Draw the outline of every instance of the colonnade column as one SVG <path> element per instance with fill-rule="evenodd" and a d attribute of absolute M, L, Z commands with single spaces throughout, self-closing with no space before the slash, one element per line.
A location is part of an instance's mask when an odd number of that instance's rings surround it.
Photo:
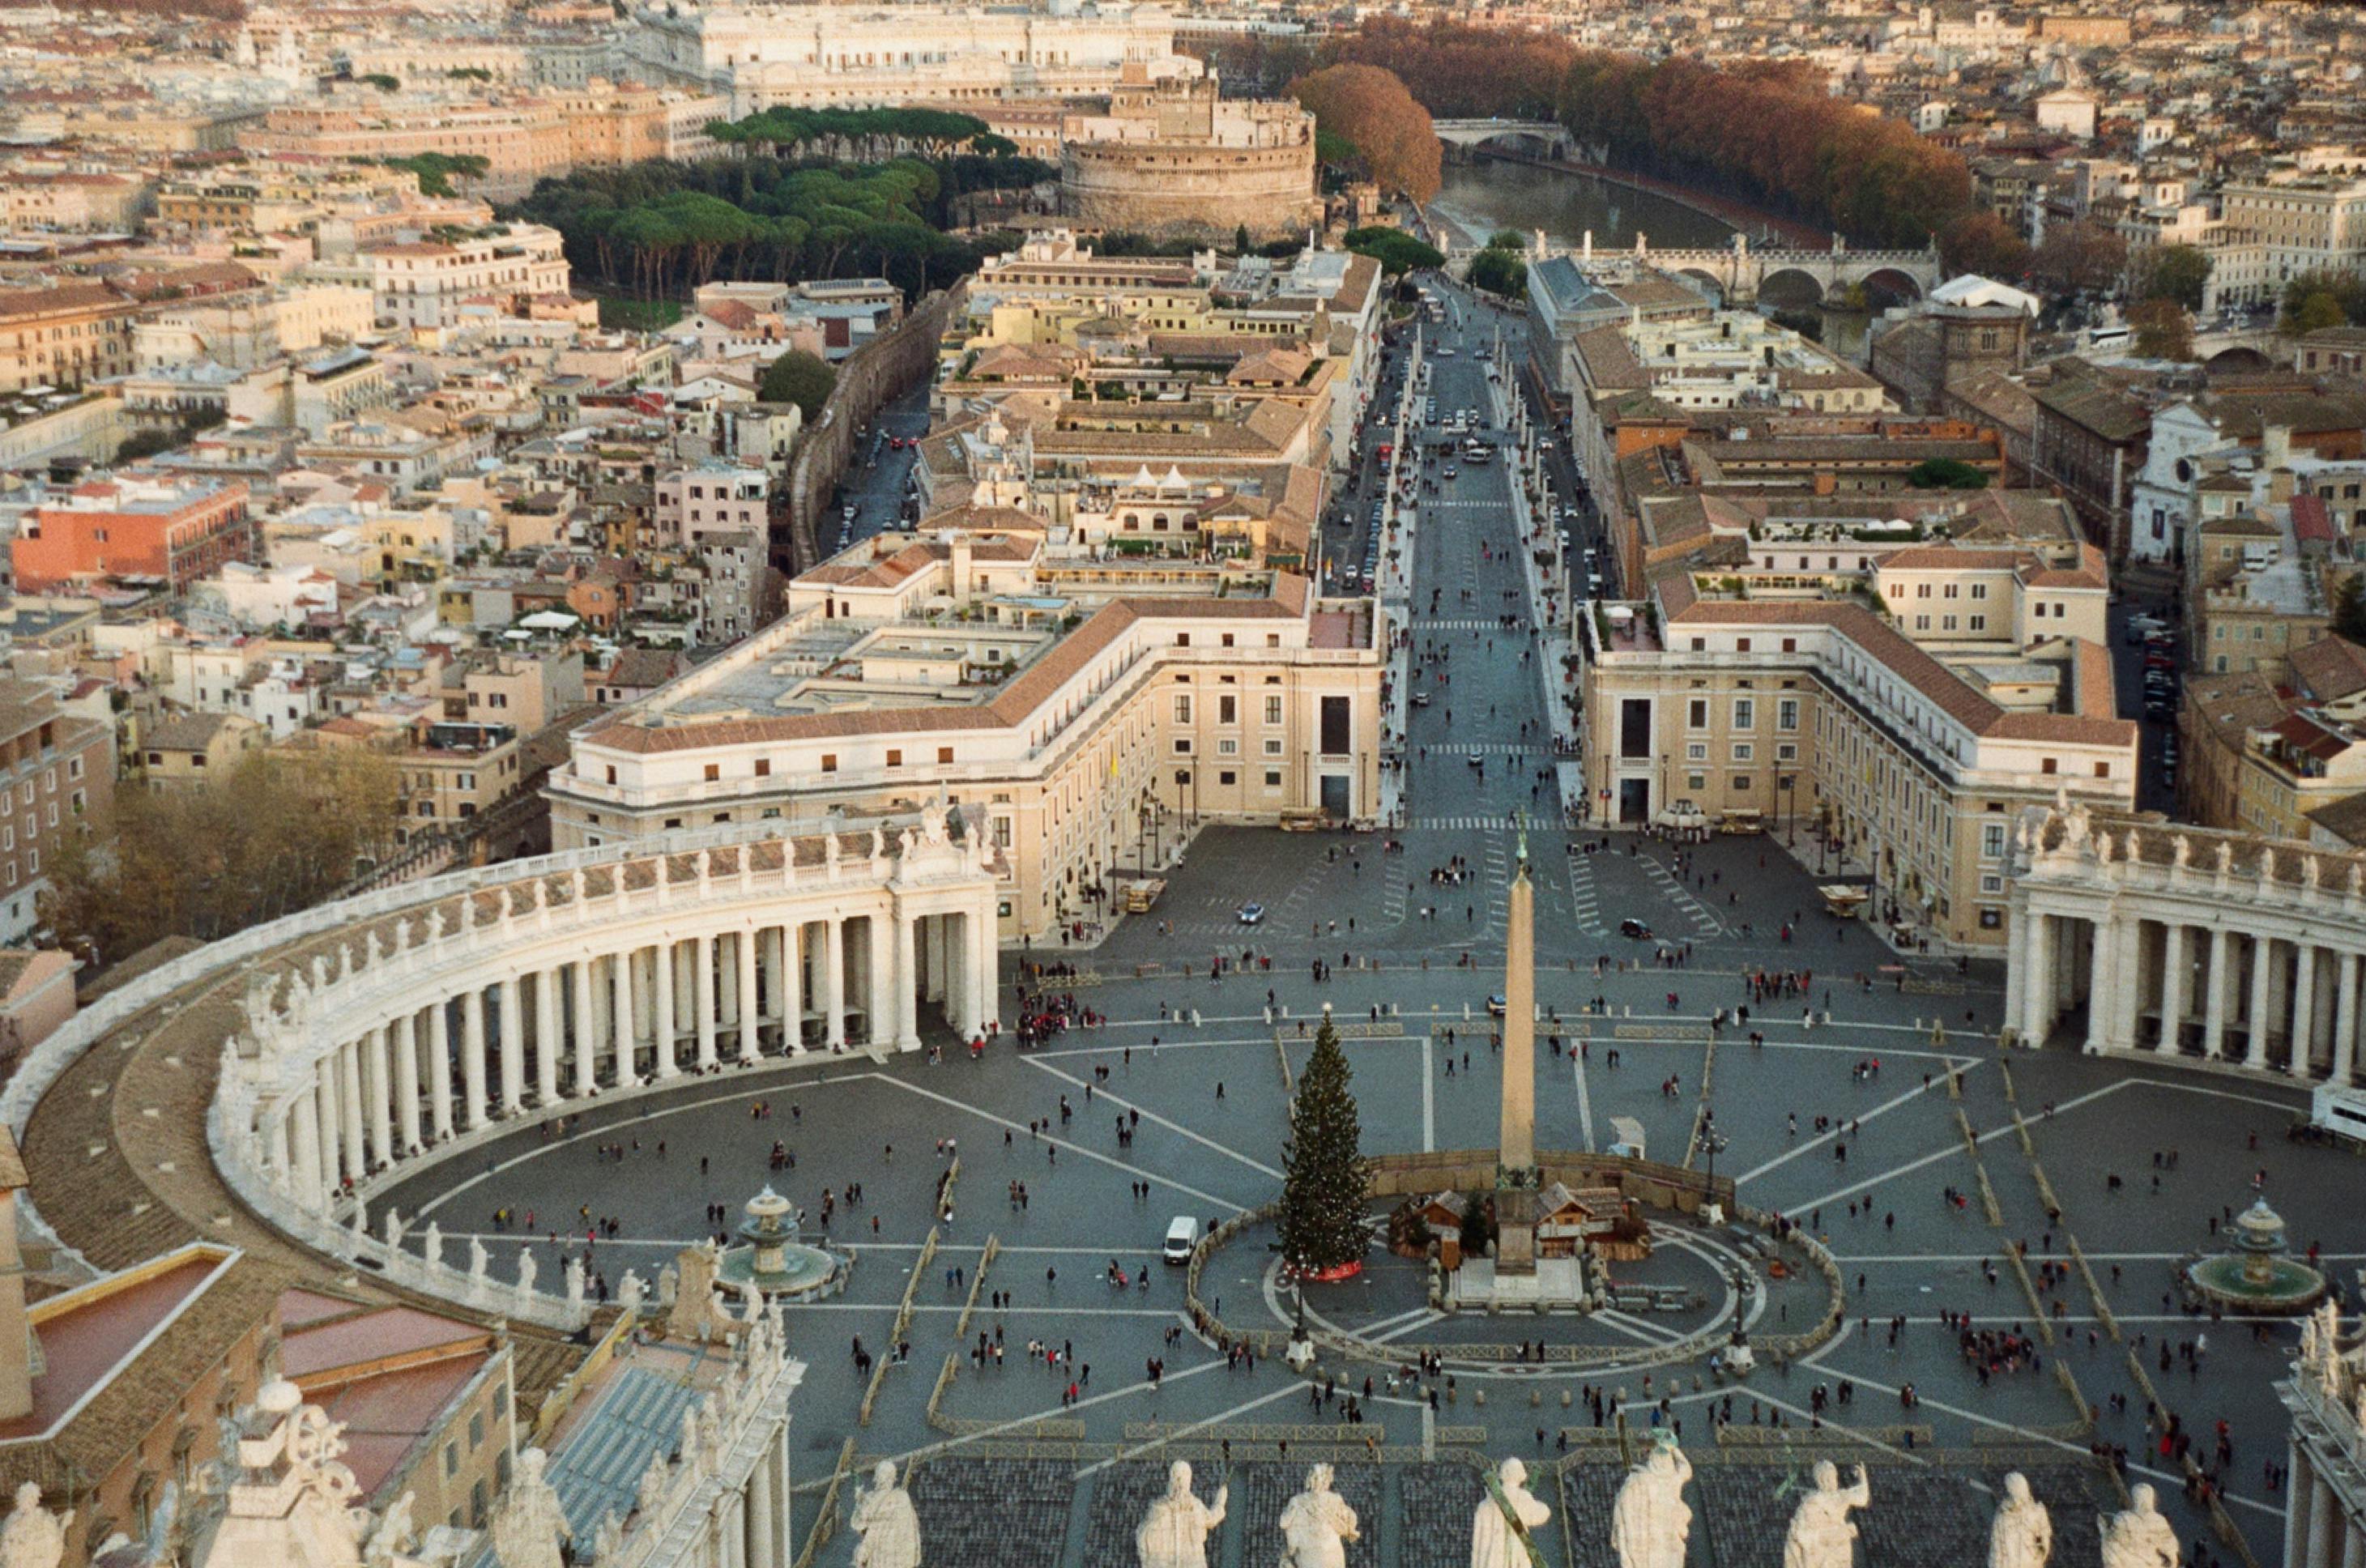
<path fill-rule="evenodd" d="M 703 1073 L 715 1066 L 717 1052 L 716 1028 L 717 989 L 715 983 L 716 941 L 712 935 L 700 934 L 690 944 L 693 965 L 693 1005 L 694 1010 L 697 1067 Z"/>
<path fill-rule="evenodd" d="M 329 1202 L 328 1183 L 323 1168 L 317 1080 L 305 1086 L 295 1095 L 292 1108 L 295 1173 L 299 1200 L 306 1209 L 317 1213 L 325 1211 Z"/>
<path fill-rule="evenodd" d="M 371 1122 L 371 1148 L 378 1160 L 390 1165 L 396 1156 L 392 1116 L 395 1095 L 391 1066 L 392 1025 L 383 1024 L 375 1027 L 365 1039 L 366 1076 L 369 1080 L 367 1098 Z"/>
<path fill-rule="evenodd" d="M 778 998 L 782 1011 L 784 1049 L 790 1055 L 801 1053 L 804 1048 L 802 1031 L 805 984 L 803 945 L 803 921 L 792 920 L 781 929 L 772 994 Z"/>
<path fill-rule="evenodd" d="M 332 1191 L 338 1184 L 340 1177 L 340 1122 L 336 1100 L 337 1066 L 332 1059 L 324 1059 L 316 1073 L 309 1094 L 313 1103 L 322 1190 L 319 1206 L 325 1211 L 331 1202 Z"/>
<path fill-rule="evenodd" d="M 2214 1060 L 2223 1057 L 2225 1027 L 2230 1000 L 2227 992 L 2231 936 L 2226 929 L 2220 927 L 2212 929 L 2208 977 L 2202 1001 L 2204 1011 L 2204 1056 Z"/>
<path fill-rule="evenodd" d="M 625 949 L 609 957 L 611 998 L 613 1016 L 610 1032 L 610 1041 L 614 1065 L 614 1083 L 620 1088 L 638 1083 L 636 1061 L 637 1032 L 636 1023 L 632 988 L 633 951 Z"/>
<path fill-rule="evenodd" d="M 680 1069 L 674 1059 L 674 953 L 671 940 L 659 942 L 653 951 L 656 1055 L 656 1077 L 667 1079 L 677 1076 Z"/>
<path fill-rule="evenodd" d="M 499 1025 L 499 1058 L 501 1114 L 516 1115 L 524 1108 L 524 1056 L 522 985 L 519 977 L 512 975 L 499 982 L 501 1014 Z"/>
<path fill-rule="evenodd" d="M 339 1076 L 337 1090 L 341 1106 L 343 1129 L 341 1142 L 344 1175 L 357 1186 L 368 1173 L 364 1143 L 363 1104 L 360 1078 L 360 1042 L 348 1040 L 335 1052 Z"/>
<path fill-rule="evenodd" d="M 573 1015 L 571 1035 L 574 1055 L 573 1093 L 576 1098 L 587 1098 L 596 1091 L 596 1066 L 597 1035 L 593 1015 L 592 959 L 585 955 L 572 964 L 571 988 Z"/>
<path fill-rule="evenodd" d="M 2336 1084 L 2348 1086 L 2354 1071 L 2360 958 L 2357 953 L 2344 950 L 2339 956 L 2335 1035 L 2328 1079 Z"/>
<path fill-rule="evenodd" d="M 2296 946 L 2296 970 L 2292 1015 L 2290 1054 L 2287 1069 L 2295 1077 L 2308 1074 L 2315 1036 L 2316 989 L 2315 973 L 2319 961 L 2319 951 L 2315 945 L 2303 942 Z"/>
<path fill-rule="evenodd" d="M 2161 1034 L 2156 1049 L 2169 1053 L 2179 1051 L 2191 960 L 2188 946 L 2188 927 L 2177 921 L 2165 926 L 2161 989 Z"/>
<path fill-rule="evenodd" d="M 2027 930 L 2022 933 L 2027 972 L 2022 999 L 2023 1014 L 2020 1025 L 2024 1045 L 2042 1049 L 2054 1019 L 2054 956 L 2049 916 L 2031 910 L 2027 917 Z"/>
<path fill-rule="evenodd" d="M 537 971 L 534 977 L 533 1024 L 535 1053 L 535 1093 L 538 1106 L 548 1107 L 559 1099 L 559 1058 L 564 1034 L 558 993 L 558 968 L 547 964 Z M 523 1042 L 524 1019 L 521 1017 L 521 1044 Z"/>
<path fill-rule="evenodd" d="M 2087 1036 L 2084 1049 L 2087 1054 L 2099 1054 L 2112 1047 L 2110 1021 L 2114 1010 L 2112 1004 L 2117 987 L 2131 982 L 2133 977 L 2120 975 L 2115 928 L 2106 914 L 2099 914 L 2091 924 Z"/>
<path fill-rule="evenodd" d="M 752 927 L 737 931 L 733 936 L 737 994 L 736 998 L 739 1058 L 744 1062 L 755 1062 L 760 1055 L 757 951 L 760 938 L 758 931 Z"/>
<path fill-rule="evenodd" d="M 2274 942 L 2271 937 L 2261 935 L 2254 938 L 2248 1028 L 2246 1048 L 2245 1065 L 2253 1068 L 2264 1067 L 2267 1063 L 2267 1026 L 2270 1012 L 2271 964 Z"/>
<path fill-rule="evenodd" d="M 822 950 L 826 1044 L 833 1052 L 842 1051 L 846 1044 L 844 979 L 844 936 L 841 919 L 834 916 L 821 922 L 824 936 Z"/>
<path fill-rule="evenodd" d="M 897 971 L 898 939 L 886 929 L 891 923 L 903 925 L 902 916 L 884 911 L 868 916 L 866 933 L 866 1007 L 869 1045 L 873 1052 L 900 1045 L 901 1016 L 910 1007 L 909 967 Z M 906 1000 L 897 1001 L 899 985 Z"/>
<path fill-rule="evenodd" d="M 916 949 L 917 937 L 915 918 L 897 910 L 887 917 L 895 931 L 892 970 L 885 977 L 893 991 L 894 1004 L 892 1014 L 894 1021 L 893 1042 L 898 1050 L 917 1049 L 920 1043 L 918 1029 L 919 999 Z M 873 979 L 875 992 L 882 977 L 874 968 Z M 874 1027 L 874 1043 L 884 1039 L 881 1032 Z M 874 949 L 873 963 L 877 966 L 881 956 Z"/>
<path fill-rule="evenodd" d="M 770 1444 L 759 1456 L 748 1481 L 749 1512 L 749 1568 L 778 1568 L 778 1533 L 775 1522 Z"/>
<path fill-rule="evenodd" d="M 434 1136 L 439 1143 L 453 1136 L 453 1100 L 449 1032 L 448 999 L 439 998 L 429 1009 L 429 1067 L 431 1125 Z"/>
<path fill-rule="evenodd" d="M 419 1098 L 417 1014 L 407 1010 L 395 1021 L 393 1041 L 395 1058 L 395 1094 L 400 1147 L 406 1154 L 415 1153 L 422 1148 Z"/>

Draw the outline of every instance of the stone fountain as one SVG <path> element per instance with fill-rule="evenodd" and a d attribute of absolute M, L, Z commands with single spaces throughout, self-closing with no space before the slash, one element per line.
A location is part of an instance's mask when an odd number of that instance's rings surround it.
<path fill-rule="evenodd" d="M 717 1274 L 718 1282 L 736 1290 L 750 1283 L 768 1296 L 802 1296 L 825 1292 L 842 1279 L 847 1260 L 838 1253 L 801 1241 L 794 1205 L 767 1186 L 745 1204 L 745 1218 L 737 1230 L 743 1243 L 725 1249 Z"/>
<path fill-rule="evenodd" d="M 2199 1258 L 2183 1269 L 2187 1290 L 2203 1304 L 2225 1313 L 2241 1315 L 2295 1315 L 2307 1312 L 2327 1294 L 2328 1283 L 2322 1270 L 2286 1255 L 2286 1225 L 2281 1216 L 2260 1197 L 2227 1227 L 2233 1237 L 2229 1250 Z"/>

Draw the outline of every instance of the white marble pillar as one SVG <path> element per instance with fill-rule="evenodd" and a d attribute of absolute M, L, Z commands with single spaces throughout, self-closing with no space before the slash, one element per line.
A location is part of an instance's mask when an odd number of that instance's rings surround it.
<path fill-rule="evenodd" d="M 2304 1077 L 2309 1074 L 2316 1033 L 2316 971 L 2320 959 L 2319 949 L 2304 941 L 2296 944 L 2296 967 L 2292 1018 L 2291 1043 L 2288 1070 L 2294 1077 Z"/>
<path fill-rule="evenodd" d="M 2142 919 L 2131 911 L 2113 919 L 2120 982 L 2109 1000 L 2111 1028 L 2106 1048 L 2125 1053 L 2136 1050 L 2141 1010 L 2144 953 Z"/>
<path fill-rule="evenodd" d="M 395 1156 L 393 1124 L 394 1089 L 391 1068 L 392 1032 L 390 1025 L 381 1024 L 372 1029 L 365 1039 L 366 1097 L 371 1123 L 370 1131 L 372 1154 L 381 1164 L 391 1165 Z"/>
<path fill-rule="evenodd" d="M 898 1050 L 911 1050 L 919 1048 L 918 1012 L 920 1002 L 916 971 L 918 937 L 916 919 L 899 912 L 888 916 L 895 928 L 893 970 L 888 980 L 893 992 L 894 1043 Z"/>
<path fill-rule="evenodd" d="M 787 966 L 783 956 L 794 939 L 794 922 L 759 932 L 756 949 L 762 977 L 761 999 L 783 1020 L 783 1054 L 794 1051 L 798 1043 L 793 1031 L 794 1023 L 783 1005 L 783 972 Z"/>
<path fill-rule="evenodd" d="M 464 1032 L 462 1053 L 465 1127 L 473 1130 L 486 1123 L 490 1091 L 487 1055 L 489 999 L 484 987 L 472 986 L 463 998 Z"/>
<path fill-rule="evenodd" d="M 911 1007 L 907 967 L 903 964 L 903 943 L 909 942 L 909 925 L 900 914 L 889 910 L 871 915 L 865 935 L 868 1043 L 873 1051 L 903 1048 L 904 1013 Z M 900 940 L 889 927 L 901 928 L 905 936 Z M 904 1000 L 896 999 L 900 989 Z"/>
<path fill-rule="evenodd" d="M 738 1036 L 738 1055 L 743 1062 L 753 1062 L 760 1058 L 760 1016 L 757 953 L 760 943 L 760 933 L 751 927 L 733 934 L 736 1016 Z"/>
<path fill-rule="evenodd" d="M 318 1079 L 298 1090 L 292 1104 L 295 1152 L 295 1174 L 299 1199 L 305 1209 L 316 1213 L 324 1212 L 329 1204 L 328 1183 L 324 1175 L 318 1097 Z"/>
<path fill-rule="evenodd" d="M 339 1074 L 338 1093 L 343 1118 L 342 1148 L 344 1169 L 347 1178 L 357 1185 L 366 1177 L 368 1168 L 364 1130 L 364 1104 L 361 1085 L 361 1042 L 350 1040 L 344 1043 L 335 1053 Z"/>
<path fill-rule="evenodd" d="M 2267 1035 L 2272 1010 L 2272 973 L 2274 939 L 2263 934 L 2254 937 L 2251 970 L 2250 1016 L 2246 1047 L 2245 1065 L 2255 1069 L 2267 1066 Z"/>
<path fill-rule="evenodd" d="M 594 960 L 588 955 L 578 958 L 572 965 L 572 1021 L 574 1098 L 588 1098 L 597 1090 L 598 1032 L 595 1019 L 593 972 Z"/>
<path fill-rule="evenodd" d="M 523 1111 L 524 1090 L 524 1018 L 523 986 L 519 976 L 513 975 L 500 981 L 499 1061 L 501 1115 L 513 1117 Z"/>
<path fill-rule="evenodd" d="M 535 1079 L 537 1104 L 545 1109 L 556 1104 L 559 1097 L 559 1061 L 564 1033 L 558 996 L 558 968 L 546 964 L 535 972 L 534 984 L 533 1023 L 535 1052 Z"/>
<path fill-rule="evenodd" d="M 2344 951 L 2339 953 L 2339 975 L 2335 1029 L 2328 1081 L 2344 1086 L 2349 1084 L 2354 1067 L 2358 1021 L 2359 956 L 2355 952 Z"/>
<path fill-rule="evenodd" d="M 971 935 L 976 955 L 973 984 L 977 1001 L 981 1030 L 998 1019 L 998 936 L 993 905 L 989 899 L 969 922 L 973 929 Z"/>
<path fill-rule="evenodd" d="M 2283 1558 L 2288 1568 L 2303 1568 L 2311 1511 L 2310 1501 L 2316 1485 L 2315 1467 L 2308 1450 L 2293 1436 L 2288 1436 L 2287 1506 Z"/>
<path fill-rule="evenodd" d="M 339 1184 L 343 1167 L 342 1127 L 336 1095 L 339 1068 L 333 1053 L 321 1060 L 315 1071 L 312 1092 L 315 1100 L 322 1184 L 332 1191 Z"/>
<path fill-rule="evenodd" d="M 612 1018 L 610 1028 L 610 1042 L 614 1062 L 614 1081 L 617 1087 L 628 1087 L 639 1082 L 636 1061 L 637 1032 L 633 981 L 634 953 L 628 949 L 611 955 L 609 964 Z"/>
<path fill-rule="evenodd" d="M 779 1568 L 774 1552 L 775 1532 L 767 1455 L 760 1458 L 747 1483 L 749 1529 L 749 1568 Z"/>
<path fill-rule="evenodd" d="M 820 953 L 825 1015 L 826 1044 L 833 1052 L 844 1050 L 847 1041 L 844 986 L 845 920 L 835 914 L 821 922 L 823 940 Z"/>
<path fill-rule="evenodd" d="M 2108 918 L 2101 917 L 2090 922 L 2089 986 L 2087 989 L 2088 1024 L 2084 1051 L 2097 1055 L 2110 1048 L 2111 1000 L 2123 979 L 2118 971 L 2114 928 Z"/>
<path fill-rule="evenodd" d="M 2156 1049 L 2169 1054 L 2178 1050 L 2186 1007 L 2186 995 L 2191 964 L 2188 942 L 2188 928 L 2180 922 L 2169 922 L 2164 928 L 2161 981 L 2161 1034 Z"/>
<path fill-rule="evenodd" d="M 2027 917 L 2027 931 L 2023 933 L 2028 974 L 2024 993 L 2023 1043 L 2032 1048 L 2043 1048 L 2054 1017 L 2054 985 L 2053 981 L 2054 939 L 2049 917 L 2032 910 Z"/>
<path fill-rule="evenodd" d="M 671 940 L 660 942 L 654 950 L 655 997 L 656 1076 L 660 1080 L 679 1076 L 680 1068 L 675 1059 L 675 1003 L 676 957 Z"/>
<path fill-rule="evenodd" d="M 690 943 L 693 965 L 693 1004 L 696 1024 L 696 1063 L 700 1072 L 711 1071 L 716 1064 L 718 997 L 715 982 L 716 962 L 716 942 L 712 934 L 700 934 Z"/>
<path fill-rule="evenodd" d="M 416 1012 L 405 1011 L 395 1020 L 393 1043 L 394 1057 L 394 1089 L 399 1148 L 407 1155 L 422 1148 L 420 1114 L 419 1053 Z"/>
<path fill-rule="evenodd" d="M 2337 1544 L 2336 1533 L 2339 1524 L 2339 1505 L 2332 1485 L 2323 1476 L 2314 1476 L 2309 1496 L 2309 1517 L 2304 1560 L 2306 1568 L 2336 1568 L 2333 1556 Z"/>
<path fill-rule="evenodd" d="M 2225 1028 L 2233 1002 L 2228 987 L 2232 935 L 2224 926 L 2211 930 L 2211 946 L 2205 992 L 2203 1001 L 2205 1032 L 2203 1055 L 2212 1060 L 2223 1059 Z"/>
<path fill-rule="evenodd" d="M 428 1064 L 430 1092 L 430 1123 L 434 1137 L 439 1142 L 449 1139 L 454 1134 L 454 1113 L 448 998 L 438 998 L 429 1008 Z"/>
<path fill-rule="evenodd" d="M 803 1028 L 806 980 L 802 921 L 792 920 L 781 928 L 773 991 L 782 1013 L 784 1050 L 791 1055 L 804 1050 Z"/>

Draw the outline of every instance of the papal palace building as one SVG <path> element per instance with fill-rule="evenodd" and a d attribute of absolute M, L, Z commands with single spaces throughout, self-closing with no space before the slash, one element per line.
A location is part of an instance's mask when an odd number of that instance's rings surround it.
<path fill-rule="evenodd" d="M 919 100 L 947 104 L 1108 93 L 1125 64 L 1163 62 L 1175 54 L 1173 21 L 1163 10 L 1124 4 L 1087 6 L 1064 14 L 1018 7 L 929 7 L 824 4 L 794 6 L 669 5 L 640 8 L 627 39 L 636 74 L 654 82 L 720 96 L 737 118 L 776 107 L 882 107 Z"/>
<path fill-rule="evenodd" d="M 997 910 L 1002 937 L 1036 936 L 1094 912 L 1090 891 L 1119 867 L 1141 864 L 1147 839 L 1173 844 L 1178 826 L 1206 820 L 1268 824 L 1309 811 L 1344 821 L 1372 818 L 1379 806 L 1380 683 L 1389 631 L 1371 600 L 1323 601 L 1306 579 L 1286 571 L 1170 560 L 1043 563 L 1039 529 L 881 536 L 794 579 L 783 619 L 574 740 L 572 758 L 546 784 L 558 848 L 589 847 L 712 824 L 915 809 L 940 799 L 981 821 L 1003 869 Z"/>

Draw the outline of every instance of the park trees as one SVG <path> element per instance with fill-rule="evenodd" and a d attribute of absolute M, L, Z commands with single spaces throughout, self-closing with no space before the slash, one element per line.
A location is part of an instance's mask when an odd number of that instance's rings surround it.
<path fill-rule="evenodd" d="M 2084 220 L 2050 225 L 2032 258 L 2032 272 L 2064 294 L 2100 293 L 2110 289 L 2122 277 L 2127 260 L 2125 241 L 2106 226 Z"/>
<path fill-rule="evenodd" d="M 1432 269 L 1443 265 L 1445 258 L 1442 253 L 1400 230 L 1384 226 L 1370 226 L 1347 231 L 1342 243 L 1349 252 L 1371 256 L 1380 263 L 1384 276 L 1397 276 L 1410 270 Z"/>
<path fill-rule="evenodd" d="M 2158 246 L 2146 254 L 2135 267 L 2132 298 L 2139 303 L 2153 300 L 2170 300 L 2186 311 L 2199 311 L 2203 308 L 2205 287 L 2214 265 L 2210 255 L 2197 247 L 2184 243 Z"/>
<path fill-rule="evenodd" d="M 352 747 L 252 751 L 221 778 L 183 787 L 118 790 L 106 835 L 62 834 L 48 867 L 51 885 L 43 897 L 43 917 L 67 942 L 104 965 L 174 934 L 211 941 L 320 902 L 393 848 L 400 780 L 396 761 L 385 753 Z"/>
<path fill-rule="evenodd" d="M 773 360 L 766 368 L 760 383 L 759 396 L 764 402 L 794 404 L 800 408 L 808 424 L 817 417 L 835 384 L 837 371 L 825 361 L 806 350 L 792 349 Z"/>
<path fill-rule="evenodd" d="M 1349 1086 L 1352 1074 L 1330 1019 L 1326 1015 L 1317 1033 L 1314 1047 L 1291 1102 L 1288 1134 L 1283 1152 L 1284 1177 L 1279 1220 L 1284 1262 L 1303 1273 L 1324 1273 L 1358 1264 L 1369 1240 L 1366 1218 L 1368 1171 L 1360 1148 L 1360 1115 Z"/>
<path fill-rule="evenodd" d="M 2030 247 L 2015 229 L 1994 212 L 1984 209 L 1966 212 L 1949 224 L 1941 236 L 1942 259 L 1950 274 L 1972 274 L 2001 281 L 2017 278 L 2026 271 L 2031 256 Z"/>
<path fill-rule="evenodd" d="M 2187 362 L 2195 358 L 2192 322 L 2185 309 L 2171 298 L 2149 298 L 2134 306 L 2127 316 L 2135 335 L 2135 351 L 2140 357 Z"/>
<path fill-rule="evenodd" d="M 1360 63 L 1328 66 L 1291 84 L 1291 96 L 1317 119 L 1318 145 L 1352 147 L 1357 164 L 1383 189 L 1401 191 L 1414 201 L 1427 201 L 1439 188 L 1442 153 L 1426 110 L 1414 101 L 1401 80 L 1386 70 Z"/>

